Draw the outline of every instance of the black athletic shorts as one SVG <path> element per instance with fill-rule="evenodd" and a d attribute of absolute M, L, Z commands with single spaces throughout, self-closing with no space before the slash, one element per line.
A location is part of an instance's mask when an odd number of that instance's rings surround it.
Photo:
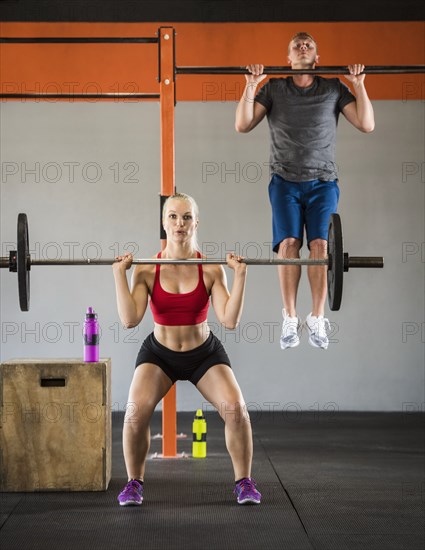
<path fill-rule="evenodd" d="M 210 367 L 219 364 L 226 364 L 231 368 L 230 360 L 219 339 L 211 332 L 206 341 L 198 347 L 188 351 L 178 352 L 169 349 L 158 342 L 153 333 L 148 336 L 143 343 L 136 360 L 136 367 L 143 363 L 151 363 L 159 366 L 164 373 L 170 378 L 173 384 L 178 380 L 190 380 L 195 386 Z"/>

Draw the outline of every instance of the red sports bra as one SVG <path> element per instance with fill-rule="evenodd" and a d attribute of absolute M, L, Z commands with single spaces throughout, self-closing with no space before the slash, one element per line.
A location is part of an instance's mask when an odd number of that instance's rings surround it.
<path fill-rule="evenodd" d="M 189 325 L 193 325 L 201 323 L 207 319 L 207 315 L 209 304 L 209 297 L 204 283 L 202 265 L 198 263 L 198 271 L 199 277 L 198 284 L 193 291 L 186 293 L 171 293 L 166 291 L 161 287 L 160 280 L 160 264 L 156 264 L 156 269 L 154 283 L 151 296 L 150 305 L 154 320 L 157 324 L 168 326 Z M 201 254 L 197 252 L 197 258 L 201 258 Z M 156 257 L 161 258 L 161 251 Z"/>

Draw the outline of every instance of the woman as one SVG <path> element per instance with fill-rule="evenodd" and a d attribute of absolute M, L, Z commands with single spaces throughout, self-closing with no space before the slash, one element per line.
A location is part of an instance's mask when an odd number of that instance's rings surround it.
<path fill-rule="evenodd" d="M 252 436 L 249 418 L 241 391 L 231 368 L 229 359 L 222 345 L 209 329 L 206 319 L 210 296 L 218 320 L 227 328 L 234 329 L 239 322 L 242 310 L 247 266 L 231 253 L 227 255 L 227 264 L 234 272 L 234 281 L 230 295 L 227 288 L 225 272 L 221 265 L 183 265 L 179 264 L 147 265 L 138 264 L 133 271 L 131 290 L 128 285 L 126 273 L 132 262 L 132 254 L 124 254 L 113 264 L 119 316 L 124 326 L 130 328 L 138 325 L 144 316 L 149 299 L 155 323 L 153 333 L 147 337 L 138 354 L 135 371 L 129 393 L 129 403 L 123 428 L 123 450 L 129 482 L 117 498 L 121 506 L 140 505 L 143 500 L 143 485 L 146 459 L 150 442 L 150 420 L 156 406 L 177 380 L 190 380 L 200 392 L 218 411 L 225 423 L 225 440 L 233 465 L 235 477 L 235 492 L 239 504 L 260 503 L 261 497 L 251 477 L 252 449 Z M 197 248 L 198 208 L 193 198 L 184 194 L 175 194 L 167 199 L 163 208 L 163 225 L 167 235 L 167 246 L 157 257 L 182 260 L 202 257 Z"/>

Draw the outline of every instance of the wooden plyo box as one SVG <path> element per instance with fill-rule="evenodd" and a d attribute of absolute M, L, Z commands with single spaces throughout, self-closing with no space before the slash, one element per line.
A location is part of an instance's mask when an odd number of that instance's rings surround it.
<path fill-rule="evenodd" d="M 86 363 L 76 359 L 15 359 L 0 364 L 0 396 L 1 404 L 0 431 L 0 491 L 8 492 L 59 491 L 99 491 L 106 490 L 111 477 L 111 363 L 109 358 L 96 363 Z"/>

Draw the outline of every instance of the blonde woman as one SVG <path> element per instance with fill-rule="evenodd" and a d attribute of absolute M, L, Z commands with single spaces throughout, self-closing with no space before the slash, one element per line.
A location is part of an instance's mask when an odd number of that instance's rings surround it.
<path fill-rule="evenodd" d="M 215 407 L 224 421 L 226 445 L 232 461 L 235 479 L 235 493 L 239 504 L 251 503 L 260 504 L 261 497 L 251 476 L 251 467 L 253 450 L 251 426 L 242 393 L 231 368 L 230 361 L 221 343 L 209 329 L 207 315 L 210 299 L 218 319 L 226 328 L 233 329 L 238 325 L 242 311 L 246 276 L 246 266 L 237 255 L 227 254 L 227 266 L 235 271 L 232 291 L 228 291 L 225 272 L 221 265 L 184 265 L 178 264 L 136 265 L 129 288 L 126 272 L 132 265 L 132 255 L 125 253 L 113 265 L 119 317 L 125 327 L 135 327 L 143 320 L 149 301 L 154 320 L 154 330 L 146 339 L 138 354 L 135 371 L 129 392 L 129 403 L 123 428 L 123 446 L 128 482 L 118 497 L 119 505 L 142 505 L 145 464 L 150 442 L 150 421 L 156 406 L 177 380 L 188 380 L 194 384 L 205 399 Z M 202 257 L 197 246 L 198 208 L 193 198 L 184 194 L 176 194 L 166 200 L 163 209 L 163 224 L 167 237 L 167 246 L 157 257 L 180 260 Z"/>

